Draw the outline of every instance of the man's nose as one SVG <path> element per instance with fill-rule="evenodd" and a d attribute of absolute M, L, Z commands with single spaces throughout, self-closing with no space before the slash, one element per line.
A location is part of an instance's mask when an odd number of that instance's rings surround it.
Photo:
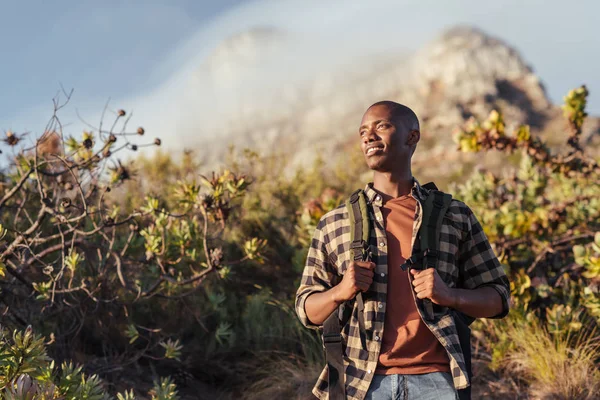
<path fill-rule="evenodd" d="M 375 129 L 367 129 L 367 130 L 363 136 L 363 140 L 367 143 L 374 141 L 376 141 L 378 138 L 376 134 Z"/>

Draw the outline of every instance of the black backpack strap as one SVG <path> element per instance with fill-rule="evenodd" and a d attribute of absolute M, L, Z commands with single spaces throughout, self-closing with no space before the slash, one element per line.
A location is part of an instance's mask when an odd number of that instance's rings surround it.
<path fill-rule="evenodd" d="M 420 230 L 420 247 L 423 252 L 423 269 L 431 268 L 435 268 L 437 264 L 439 253 L 439 245 L 443 218 L 450 205 L 453 196 L 437 190 L 431 190 L 423 205 L 423 218 Z M 425 317 L 430 320 L 434 318 L 433 305 L 430 299 L 424 299 L 423 304 L 425 311 Z"/>
<path fill-rule="evenodd" d="M 441 230 L 443 218 L 452 200 L 452 196 L 437 190 L 437 188 L 432 182 L 423 186 L 431 191 L 423 206 L 423 219 L 420 231 L 420 248 L 425 251 L 413 260 L 407 260 L 407 265 L 418 264 L 422 262 L 423 268 L 435 268 L 439 255 L 439 245 L 441 237 Z M 452 310 L 456 326 L 460 344 L 462 349 L 469 381 L 472 377 L 470 337 L 471 333 L 469 326 L 475 319 L 455 310 Z M 471 386 L 457 391 L 459 400 L 471 400 Z M 433 319 L 433 305 L 429 299 L 425 299 L 423 304 L 426 312 L 426 317 Z"/>
<path fill-rule="evenodd" d="M 330 400 L 342 400 L 346 399 L 345 392 L 345 385 L 343 359 L 343 352 L 341 330 L 340 322 L 338 316 L 338 311 L 336 310 L 326 319 L 323 325 L 323 344 L 325 348 L 326 361 L 328 369 L 328 391 Z"/>
<path fill-rule="evenodd" d="M 438 189 L 434 182 L 429 182 L 423 185 L 422 186 L 422 187 L 428 190 L 435 190 L 437 191 Z"/>
<path fill-rule="evenodd" d="M 343 305 L 326 319 L 323 325 L 323 343 L 325 350 L 328 369 L 328 382 L 329 400 L 345 400 L 345 371 L 343 363 L 343 349 L 341 332 L 340 317 Z M 362 190 L 356 190 L 348 199 L 346 203 L 351 229 L 351 239 L 350 250 L 353 261 L 364 261 L 370 259 L 369 246 L 369 238 L 371 227 L 371 223 L 368 213 L 366 196 Z M 360 332 L 365 332 L 364 311 L 364 301 L 362 291 L 355 296 L 357 307 L 359 328 Z"/>
<path fill-rule="evenodd" d="M 362 190 L 357 190 L 346 200 L 346 205 L 349 215 L 351 230 L 351 243 L 350 248 L 352 255 L 354 261 L 364 261 L 367 257 L 368 246 L 371 224 L 368 213 L 367 202 L 366 196 Z"/>
<path fill-rule="evenodd" d="M 367 200 L 363 190 L 359 189 L 353 193 L 346 202 L 346 205 L 349 215 L 351 230 L 351 240 L 350 249 L 353 261 L 366 261 L 369 257 L 368 250 L 370 245 L 368 245 L 371 226 L 367 206 Z M 356 296 L 358 313 L 359 331 L 365 332 L 364 313 L 364 302 L 362 292 L 359 292 Z"/>
<path fill-rule="evenodd" d="M 452 200 L 452 196 L 437 190 L 431 190 L 423 205 L 423 218 L 420 233 L 420 247 L 423 252 L 423 269 L 431 268 L 435 268 L 438 260 L 439 244 L 441 233 L 441 229 L 443 218 Z M 430 299 L 424 299 L 423 303 L 427 319 L 434 319 L 433 306 Z"/>
<path fill-rule="evenodd" d="M 453 310 L 453 314 L 460 345 L 462 350 L 469 380 L 472 384 L 471 345 L 471 330 L 469 326 L 475 319 L 455 310 Z M 458 390 L 457 389 L 459 400 L 471 400 L 471 384 L 467 388 Z"/>

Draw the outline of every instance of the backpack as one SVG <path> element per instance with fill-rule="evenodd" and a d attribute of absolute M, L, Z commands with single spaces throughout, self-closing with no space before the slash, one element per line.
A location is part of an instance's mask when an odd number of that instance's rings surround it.
<path fill-rule="evenodd" d="M 452 200 L 452 195 L 439 191 L 432 181 L 422 186 L 431 191 L 423 204 L 423 219 L 418 234 L 418 241 L 420 252 L 413 254 L 401 267 L 404 271 L 408 268 L 426 269 L 435 267 L 437 263 L 442 222 L 444 216 Z M 345 375 L 343 363 L 343 352 L 340 319 L 347 320 L 350 305 L 343 304 L 324 321 L 322 338 L 325 351 L 328 370 L 328 382 L 329 400 L 339 400 L 346 399 L 345 392 Z M 368 215 L 368 203 L 364 190 L 360 189 L 353 193 L 345 202 L 350 221 L 351 233 L 351 241 L 350 250 L 353 261 L 369 261 L 371 257 L 369 239 L 372 223 Z M 475 319 L 452 309 L 457 328 L 460 344 L 463 350 L 467 372 L 470 380 L 472 376 L 471 368 L 470 325 Z M 358 313 L 358 325 L 361 332 L 365 332 L 364 315 L 364 301 L 362 291 L 355 296 Z M 433 319 L 434 315 L 431 299 L 424 299 L 425 319 Z M 471 386 L 464 389 L 458 390 L 459 400 L 470 400 Z"/>

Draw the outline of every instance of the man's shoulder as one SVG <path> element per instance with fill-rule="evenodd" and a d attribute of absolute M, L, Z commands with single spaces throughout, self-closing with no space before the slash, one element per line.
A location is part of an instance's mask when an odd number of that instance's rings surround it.
<path fill-rule="evenodd" d="M 469 221 L 473 212 L 469 206 L 462 201 L 457 199 L 453 198 L 447 211 L 445 217 L 452 221 L 456 223 L 463 224 L 465 228 L 469 225 Z"/>
<path fill-rule="evenodd" d="M 455 198 L 453 198 L 450 204 L 448 211 L 449 212 L 456 215 L 463 215 L 467 216 L 472 212 L 470 208 L 467 204 L 462 201 Z"/>

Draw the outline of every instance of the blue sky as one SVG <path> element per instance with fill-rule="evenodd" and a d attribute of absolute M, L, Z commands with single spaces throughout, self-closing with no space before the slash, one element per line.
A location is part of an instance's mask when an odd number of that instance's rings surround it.
<path fill-rule="evenodd" d="M 18 1 L 0 0 L 0 45 L 4 60 L 0 65 L 1 88 L 0 105 L 0 119 L 5 129 L 11 125 L 11 116 L 35 107 L 46 107 L 51 113 L 51 100 L 62 84 L 68 89 L 75 88 L 74 102 L 92 98 L 104 100 L 136 93 L 157 85 L 165 79 L 168 72 L 160 71 L 161 61 L 180 44 L 225 10 L 239 4 L 243 0 L 186 0 L 168 1 L 150 0 L 118 1 L 114 0 L 50 1 Z"/>
<path fill-rule="evenodd" d="M 366 1 L 362 0 L 269 0 L 255 1 L 233 0 L 146 0 L 16 1 L 0 0 L 0 43 L 3 59 L 0 63 L 0 129 L 41 132 L 52 111 L 51 100 L 62 84 L 68 89 L 75 88 L 75 94 L 65 118 L 75 126 L 79 126 L 73 111 L 77 109 L 87 117 L 97 118 L 109 97 L 115 109 L 124 105 L 135 109 L 140 123 L 163 131 L 173 124 L 167 102 L 175 87 L 185 85 L 186 75 L 195 69 L 218 43 L 227 37 L 255 26 L 269 26 L 305 35 L 307 46 L 297 53 L 297 71 L 316 69 L 329 62 L 351 63 L 374 49 L 414 50 L 433 38 L 444 28 L 459 23 L 474 24 L 514 45 L 543 80 L 552 99 L 558 103 L 568 89 L 585 82 L 591 91 L 589 112 L 600 115 L 600 52 L 599 3 L 591 1 L 498 0 L 494 2 L 471 1 L 395 0 Z M 270 70 L 251 78 L 254 87 L 269 76 Z M 157 110 L 164 111 L 158 119 Z"/>

